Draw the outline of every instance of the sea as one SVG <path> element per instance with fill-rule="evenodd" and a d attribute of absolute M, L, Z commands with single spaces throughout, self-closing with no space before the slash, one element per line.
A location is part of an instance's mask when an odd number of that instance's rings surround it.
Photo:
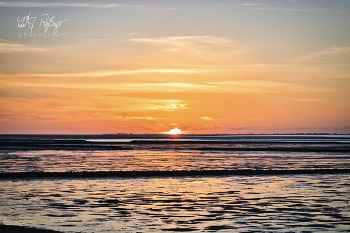
<path fill-rule="evenodd" d="M 350 232 L 350 135 L 198 135 L 106 134 L 104 135 L 0 135 L 0 224 L 32 227 L 73 233 L 118 232 Z"/>

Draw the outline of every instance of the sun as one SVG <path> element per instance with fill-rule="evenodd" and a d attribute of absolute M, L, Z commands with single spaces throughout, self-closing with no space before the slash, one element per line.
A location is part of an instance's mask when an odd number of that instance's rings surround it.
<path fill-rule="evenodd" d="M 169 131 L 169 134 L 173 135 L 177 135 L 182 133 L 182 131 L 180 129 L 176 128 L 172 129 Z"/>

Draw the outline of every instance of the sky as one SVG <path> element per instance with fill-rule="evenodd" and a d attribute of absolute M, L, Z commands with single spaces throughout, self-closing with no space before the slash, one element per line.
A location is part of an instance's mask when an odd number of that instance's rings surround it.
<path fill-rule="evenodd" d="M 185 133 L 201 134 L 208 133 L 350 133 L 350 1 L 338 0 L 185 0 L 96 1 L 0 1 L 0 134 L 94 134 L 117 133 L 165 133 L 174 128 L 179 128 Z"/>

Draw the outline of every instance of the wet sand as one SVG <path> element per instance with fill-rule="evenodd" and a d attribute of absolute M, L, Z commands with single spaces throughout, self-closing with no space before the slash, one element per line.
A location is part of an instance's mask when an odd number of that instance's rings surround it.
<path fill-rule="evenodd" d="M 17 136 L 0 136 L 0 207 L 1 219 L 0 232 L 75 232 L 93 233 L 98 232 L 114 233 L 120 232 L 242 232 L 340 232 L 349 230 L 350 214 L 349 198 L 350 190 L 350 138 L 346 136 L 316 136 L 310 137 L 288 136 L 228 136 L 226 141 L 219 136 L 201 137 L 185 136 L 180 140 L 158 135 L 121 136 L 120 141 L 113 141 L 115 136 L 106 136 L 106 142 L 103 136 L 74 136 L 21 135 Z M 39 229 L 43 227 L 54 231 Z"/>
<path fill-rule="evenodd" d="M 58 140 L 54 140 L 50 138 L 32 139 L 22 140 L 24 139 L 0 138 L 0 145 L 3 150 L 60 150 L 112 150 L 157 149 L 164 149 L 191 150 L 214 151 L 253 151 L 286 152 L 327 152 L 350 153 L 350 143 L 347 143 L 331 140 L 314 141 L 310 140 L 302 141 L 295 139 L 296 141 L 291 140 L 289 141 L 274 141 L 268 138 L 257 141 L 245 140 L 247 141 L 235 140 L 228 141 L 226 140 L 196 140 L 192 141 L 189 139 L 173 139 L 147 140 L 131 139 L 127 141 L 120 142 L 116 141 L 95 141 L 79 139 L 71 140 L 66 140 L 62 139 Z"/>
<path fill-rule="evenodd" d="M 0 223 L 0 232 L 7 233 L 61 233 L 58 231 L 50 230 L 34 228 L 30 227 L 17 226 L 11 225 L 1 225 Z"/>
<path fill-rule="evenodd" d="M 349 174 L 335 174 L 331 175 L 296 175 L 262 176 L 198 177 L 168 178 L 108 178 L 86 179 L 42 179 L 0 180 L 0 209 L 2 213 L 2 220 L 5 224 L 26 226 L 41 227 L 63 232 L 80 232 L 89 233 L 104 232 L 108 233 L 145 232 L 252 232 L 348 232 L 350 224 L 349 197 L 350 192 L 349 179 Z"/>
<path fill-rule="evenodd" d="M 316 146 L 316 145 L 305 144 L 303 149 L 299 149 L 301 144 L 293 143 L 274 144 L 274 148 L 271 148 L 272 144 L 251 144 L 168 144 L 125 144 L 121 147 L 131 147 L 124 150 L 107 150 L 103 146 L 99 149 L 93 149 L 89 146 L 77 144 L 75 149 L 64 148 L 53 145 L 44 145 L 32 150 L 20 148 L 9 150 L 1 148 L 0 153 L 0 173 L 23 172 L 41 172 L 34 175 L 45 176 L 44 172 L 102 172 L 100 173 L 90 173 L 86 175 L 95 177 L 112 176 L 130 177 L 147 176 L 163 176 L 168 175 L 173 176 L 202 175 L 239 174 L 238 170 L 245 170 L 241 173 L 246 175 L 255 174 L 284 174 L 291 173 L 300 174 L 317 173 L 319 169 L 324 169 L 323 173 L 332 173 L 326 169 L 349 169 L 350 159 L 350 153 L 339 152 L 348 144 L 331 144 L 317 145 L 319 152 L 309 146 Z M 144 174 L 132 171 L 155 171 L 155 174 L 149 173 Z M 334 174 L 343 171 L 334 170 Z M 281 170 L 296 170 L 290 172 Z M 219 170 L 212 172 L 207 170 Z M 115 173 L 103 173 L 105 172 L 117 172 Z M 120 171 L 127 171 L 127 173 L 119 172 Z M 163 173 L 157 171 L 165 171 Z M 227 170 L 227 172 L 220 171 Z"/>

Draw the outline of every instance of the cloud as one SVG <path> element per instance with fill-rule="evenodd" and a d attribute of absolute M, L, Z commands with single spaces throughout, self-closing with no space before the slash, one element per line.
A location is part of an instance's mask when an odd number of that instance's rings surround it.
<path fill-rule="evenodd" d="M 239 126 L 229 127 L 230 130 L 250 130 L 259 129 L 260 127 L 251 126 L 237 125 Z"/>
<path fill-rule="evenodd" d="M 293 11 L 300 12 L 307 12 L 305 11 L 316 10 L 314 9 L 295 8 L 282 8 L 266 7 L 248 7 L 250 8 L 246 7 L 249 9 L 254 10 L 272 11 L 285 11 L 292 12 L 290 11 L 295 12 Z M 320 10 L 326 10 L 324 9 L 317 9 Z"/>
<path fill-rule="evenodd" d="M 323 100 L 315 98 L 287 98 L 287 100 L 297 102 L 323 102 Z"/>
<path fill-rule="evenodd" d="M 188 126 L 182 126 L 181 128 L 185 130 L 187 131 L 185 132 L 197 131 L 201 131 L 206 130 L 204 131 L 211 130 L 215 130 L 222 129 L 225 127 L 221 125 L 211 125 L 195 126 L 190 126 L 186 125 Z"/>
<path fill-rule="evenodd" d="M 157 128 L 164 128 L 165 127 L 164 124 L 158 123 L 156 123 L 155 126 Z"/>
<path fill-rule="evenodd" d="M 276 4 L 276 2 L 272 1 L 266 1 L 263 3 L 251 2 L 253 3 L 243 3 L 242 6 L 246 9 L 254 10 L 271 11 L 276 11 L 297 12 L 318 11 L 325 11 L 330 9 L 325 8 L 317 7 L 319 6 L 314 7 L 310 5 L 304 5 L 296 4 L 297 0 L 288 0 L 290 1 L 286 1 L 281 4 Z"/>
<path fill-rule="evenodd" d="M 153 7 L 149 6 L 137 5 L 122 5 L 122 7 L 131 8 L 139 8 L 149 10 L 162 10 L 173 11 L 178 9 L 171 7 Z"/>
<path fill-rule="evenodd" d="M 197 68 L 190 69 L 168 68 L 161 68 L 157 69 L 141 69 L 119 70 L 110 70 L 94 71 L 88 72 L 66 73 L 55 73 L 49 74 L 51 73 L 41 74 L 27 74 L 28 76 L 43 77 L 102 77 L 111 76 L 128 75 L 145 74 L 149 73 L 150 74 L 172 74 L 170 73 L 177 74 L 189 74 L 202 73 L 207 72 L 206 70 L 202 69 L 195 69 Z"/>
<path fill-rule="evenodd" d="M 133 42 L 149 44 L 151 45 L 167 47 L 165 51 L 172 52 L 176 52 L 184 50 L 194 51 L 199 52 L 203 50 L 211 50 L 220 48 L 224 48 L 232 50 L 236 53 L 242 53 L 247 52 L 252 50 L 242 42 L 234 41 L 230 39 L 223 37 L 219 37 L 208 35 L 204 35 L 202 36 L 185 36 L 167 37 L 145 38 L 134 38 L 127 40 Z"/>
<path fill-rule="evenodd" d="M 263 5 L 260 3 L 246 3 L 242 4 L 242 6 L 254 6 Z"/>
<path fill-rule="evenodd" d="M 111 113 L 106 113 L 102 114 L 97 114 L 106 118 L 116 120 L 122 121 L 126 121 L 143 120 L 152 121 L 164 119 L 166 118 L 157 118 L 149 116 L 129 116 L 131 117 L 125 116 L 115 115 Z M 96 117 L 96 114 L 95 115 Z"/>
<path fill-rule="evenodd" d="M 42 8 L 48 8 L 67 7 L 81 7 L 100 8 L 114 8 L 122 6 L 119 4 L 98 4 L 84 3 L 64 2 L 0 2 L 0 7 L 26 7 L 35 8 L 33 7 Z"/>
<path fill-rule="evenodd" d="M 117 97 L 120 99 L 120 103 L 114 104 L 113 102 L 115 98 L 111 98 L 108 104 L 105 99 L 103 104 L 105 104 L 102 109 L 108 109 L 108 108 L 121 110 L 124 111 L 134 112 L 153 111 L 173 111 L 187 109 L 188 103 L 181 100 L 173 99 L 151 99 L 141 98 Z M 140 117 L 129 117 L 128 119 L 132 120 L 132 119 L 155 120 L 162 118 Z"/>
<path fill-rule="evenodd" d="M 168 111 L 166 112 L 187 109 L 188 107 L 188 103 L 184 101 L 176 99 L 154 99 L 126 97 L 122 97 L 118 96 L 119 97 L 114 97 L 110 99 L 110 102 L 106 103 L 108 99 L 104 99 L 105 106 L 102 107 L 107 110 L 108 108 L 131 112 L 157 111 Z M 143 117 L 128 117 L 125 119 L 134 120 L 132 119 L 154 120 L 158 120 L 163 118 Z M 115 98 L 119 99 L 119 103 L 114 104 Z"/>
<path fill-rule="evenodd" d="M 163 118 L 156 118 L 148 116 L 144 117 L 145 116 L 136 116 L 134 117 L 125 117 L 123 118 L 130 120 L 128 119 L 133 120 L 145 120 L 152 121 L 161 119 L 165 119 Z"/>
<path fill-rule="evenodd" d="M 4 112 L 0 113 L 0 121 L 20 121 L 24 119 L 26 120 L 41 121 L 50 121 L 59 120 L 60 115 L 45 113 L 22 112 L 20 114 L 12 111 L 11 113 L 9 112 Z"/>
<path fill-rule="evenodd" d="M 144 124 L 140 125 L 138 128 L 145 130 L 153 130 L 153 127 L 152 126 L 148 126 Z"/>
<path fill-rule="evenodd" d="M 129 41 L 132 41 L 140 43 L 149 43 L 161 45 L 170 45 L 180 47 L 187 47 L 191 44 L 194 43 L 198 43 L 214 45 L 221 44 L 227 44 L 231 43 L 231 40 L 227 39 L 228 38 L 209 36 L 210 35 L 207 35 L 203 36 L 186 36 L 168 37 L 146 38 L 137 38 L 129 39 Z"/>
<path fill-rule="evenodd" d="M 219 129 L 223 127 L 222 125 L 204 125 L 204 128 L 207 129 Z"/>
<path fill-rule="evenodd" d="M 200 117 L 201 120 L 205 120 L 208 121 L 215 120 L 213 118 L 206 116 L 202 117 Z"/>
<path fill-rule="evenodd" d="M 95 79 L 91 81 L 78 79 L 76 82 L 73 78 L 67 75 L 68 80 L 62 80 L 61 77 L 65 77 L 67 74 L 58 75 L 58 79 L 42 79 L 41 75 L 29 74 L 29 77 L 24 74 L 0 74 L 0 79 L 4 93 L 11 93 L 20 92 L 13 89 L 16 88 L 27 88 L 24 90 L 32 90 L 29 88 L 46 88 L 80 90 L 93 90 L 97 93 L 103 92 L 105 96 L 110 95 L 116 95 L 112 93 L 118 93 L 117 95 L 125 93 L 182 93 L 190 92 L 195 93 L 220 93 L 224 92 L 229 93 L 276 93 L 286 91 L 302 91 L 304 89 L 298 85 L 272 81 L 256 80 L 243 80 L 216 82 L 195 83 L 177 82 L 135 82 L 133 83 L 119 82 L 119 80 L 111 80 L 101 83 L 99 79 Z M 66 84 L 69 83 L 69 88 Z M 5 88 L 11 88 L 6 90 Z"/>
<path fill-rule="evenodd" d="M 118 93 L 112 92 L 110 96 L 105 90 L 93 90 L 88 89 L 84 90 L 80 89 L 66 87 L 50 88 L 45 87 L 35 88 L 15 88 L 9 87 L 10 90 L 0 88 L 0 104 L 2 112 L 15 113 L 20 117 L 23 112 L 43 114 L 49 113 L 53 115 L 65 115 L 59 118 L 72 120 L 70 116 L 77 117 L 73 120 L 84 119 L 109 119 L 123 121 L 145 120 L 147 121 L 160 120 L 161 118 L 151 117 L 150 113 L 139 115 L 125 115 L 121 113 L 131 112 L 167 112 L 187 109 L 189 105 L 188 101 L 178 99 L 156 98 L 144 98 L 122 96 Z"/>
<path fill-rule="evenodd" d="M 232 38 L 207 35 L 193 35 L 191 36 L 154 37 L 152 38 L 132 38 L 127 40 L 127 42 L 132 42 L 140 45 L 130 44 L 130 46 L 138 46 L 138 48 L 143 57 L 149 57 L 149 62 L 156 61 L 157 63 L 170 64 L 177 67 L 213 67 L 218 68 L 226 68 L 232 66 L 232 64 L 245 64 L 253 62 L 249 54 L 256 49 L 256 46 L 244 42 L 231 39 Z"/>
<path fill-rule="evenodd" d="M 349 64 L 350 56 L 350 47 L 329 47 L 316 52 L 306 54 L 300 57 L 294 58 L 289 61 L 297 63 L 326 64 L 338 64 L 336 65 L 342 64 L 347 65 Z"/>
<path fill-rule="evenodd" d="M 270 81 L 258 80 L 236 80 L 236 81 L 214 82 L 208 82 L 208 83 L 213 89 L 214 90 L 218 92 L 239 93 L 275 93 L 283 91 L 282 88 L 290 88 L 293 86 L 290 84 L 279 82 Z"/>
<path fill-rule="evenodd" d="M 152 110 L 169 111 L 173 111 L 183 109 L 187 109 L 187 104 L 186 104 L 181 101 L 167 100 L 167 101 L 156 104 L 148 105 L 146 105 L 148 110 Z"/>
<path fill-rule="evenodd" d="M 0 40 L 0 53 L 4 53 L 19 52 L 42 52 L 47 51 L 46 49 L 22 44 L 9 42 L 4 40 Z"/>
<path fill-rule="evenodd" d="M 155 7 L 139 5 L 135 5 L 113 4 L 95 4 L 91 3 L 63 2 L 0 2 L 0 7 L 18 7 L 39 8 L 50 8 L 67 7 L 71 7 L 92 8 L 118 8 L 122 7 L 129 8 L 137 8 L 149 10 L 176 10 L 176 8 L 167 8 Z"/>

